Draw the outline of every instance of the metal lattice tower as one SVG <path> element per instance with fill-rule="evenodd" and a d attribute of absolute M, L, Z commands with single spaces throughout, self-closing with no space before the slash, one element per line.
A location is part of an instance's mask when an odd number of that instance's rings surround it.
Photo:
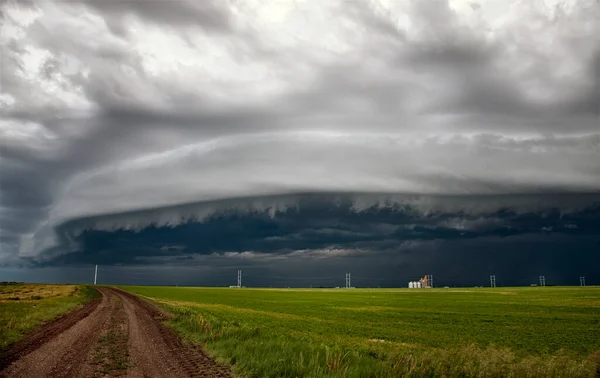
<path fill-rule="evenodd" d="M 433 288 L 434 287 L 433 282 L 433 275 L 427 275 L 428 283 L 430 288 Z"/>
<path fill-rule="evenodd" d="M 540 286 L 546 286 L 546 280 L 545 276 L 540 276 L 539 278 L 540 282 Z"/>
<path fill-rule="evenodd" d="M 495 288 L 496 286 L 496 276 L 494 275 L 490 275 L 490 287 Z"/>
<path fill-rule="evenodd" d="M 237 277 L 237 287 L 242 287 L 242 271 L 240 270 L 238 270 Z"/>
<path fill-rule="evenodd" d="M 584 275 L 583 277 L 582 275 L 580 278 L 580 286 L 582 286 L 582 287 L 586 286 L 585 279 Z"/>

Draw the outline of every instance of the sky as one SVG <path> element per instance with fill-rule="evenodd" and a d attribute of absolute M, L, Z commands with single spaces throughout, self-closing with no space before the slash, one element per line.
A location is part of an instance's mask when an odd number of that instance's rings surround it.
<path fill-rule="evenodd" d="M 430 273 L 439 285 L 486 285 L 495 273 L 498 285 L 529 285 L 545 274 L 548 285 L 579 285 L 579 276 L 600 285 L 600 2 L 596 0 L 481 0 L 309 1 L 75 0 L 63 1 L 7 0 L 0 3 L 0 281 L 89 282 L 97 263 L 104 283 L 186 285 L 234 285 L 239 268 L 248 286 L 343 286 L 342 275 L 351 271 L 354 286 L 397 287 Z"/>

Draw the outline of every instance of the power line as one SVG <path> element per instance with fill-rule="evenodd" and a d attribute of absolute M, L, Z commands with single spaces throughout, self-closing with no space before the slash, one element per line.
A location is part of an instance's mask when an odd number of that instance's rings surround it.
<path fill-rule="evenodd" d="M 174 266 L 167 269 L 162 267 L 138 265 L 124 266 L 102 265 L 102 270 L 98 264 L 89 264 L 84 266 L 50 267 L 36 268 L 43 272 L 47 271 L 49 279 L 43 276 L 42 280 L 57 281 L 66 277 L 68 282 L 88 283 L 93 270 L 93 284 L 98 285 L 98 274 L 102 274 L 104 284 L 133 283 L 159 285 L 167 285 L 174 283 L 196 286 L 229 286 L 232 267 L 213 269 L 205 269 L 206 267 Z M 342 286 L 335 283 L 341 276 L 314 276 L 314 271 L 304 276 L 272 276 L 262 270 L 259 274 L 250 267 L 250 284 L 259 287 L 279 286 L 310 287 L 329 287 Z M 401 277 L 386 277 L 364 276 L 359 275 L 354 277 L 358 287 L 400 287 Z M 242 270 L 238 268 L 235 287 L 243 287 L 242 278 Z M 344 288 L 353 288 L 351 273 L 347 271 Z M 434 275 L 427 274 L 423 279 L 430 287 L 434 286 Z M 497 288 L 497 278 L 496 274 L 490 274 L 490 287 Z M 435 277 L 443 282 L 457 279 L 453 276 L 441 275 Z M 539 286 L 547 286 L 547 281 L 545 275 L 539 275 Z M 205 270 L 209 273 L 200 279 L 194 269 Z M 579 286 L 583 287 L 587 285 L 586 277 L 580 276 Z M 0 273 L 13 270 L 2 266 Z M 55 273 L 62 273 L 66 274 L 57 280 Z M 451 286 L 471 286 L 463 284 L 454 284 Z M 535 282 L 528 281 L 535 287 Z M 441 288 L 446 284 L 441 283 Z"/>

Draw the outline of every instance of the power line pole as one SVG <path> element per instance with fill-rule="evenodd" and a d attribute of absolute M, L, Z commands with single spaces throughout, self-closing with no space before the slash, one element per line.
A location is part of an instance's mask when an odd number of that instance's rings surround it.
<path fill-rule="evenodd" d="M 586 277 L 582 276 L 580 278 L 580 286 L 584 287 L 585 286 L 586 286 L 585 282 L 585 278 Z"/>
<path fill-rule="evenodd" d="M 242 271 L 240 270 L 238 270 L 237 277 L 237 286 L 238 288 L 242 287 Z"/>
<path fill-rule="evenodd" d="M 490 275 L 490 287 L 495 288 L 496 286 L 496 276 L 494 275 Z"/>
<path fill-rule="evenodd" d="M 545 276 L 540 276 L 539 278 L 540 282 L 540 286 L 546 286 L 546 281 Z"/>
<path fill-rule="evenodd" d="M 95 286 L 97 282 L 97 275 L 98 269 L 98 265 L 95 265 L 94 283 Z"/>

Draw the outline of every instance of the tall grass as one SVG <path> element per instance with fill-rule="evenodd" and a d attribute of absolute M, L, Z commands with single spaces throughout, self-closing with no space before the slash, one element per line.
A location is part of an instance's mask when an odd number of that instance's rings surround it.
<path fill-rule="evenodd" d="M 567 352 L 559 352 L 555 355 L 520 357 L 508 349 L 491 346 L 484 348 L 472 344 L 465 347 L 423 348 L 401 348 L 387 352 L 337 345 L 329 345 L 304 339 L 295 340 L 285 335 L 279 336 L 258 326 L 245 326 L 238 323 L 227 323 L 214 318 L 210 320 L 182 306 L 166 306 L 176 315 L 169 323 L 174 330 L 193 342 L 205 344 L 220 360 L 232 364 L 240 375 L 250 377 L 436 377 L 559 377 L 571 378 L 595 376 L 595 365 L 592 358 L 577 358 Z"/>
<path fill-rule="evenodd" d="M 362 291 L 338 293 L 299 291 L 233 290 L 178 288 L 129 288 L 133 291 L 151 296 L 175 316 L 167 323 L 188 341 L 204 344 L 210 353 L 233 366 L 238 374 L 248 377 L 457 377 L 595 377 L 596 365 L 591 354 L 600 347 L 600 339 L 596 338 L 600 311 L 600 290 L 589 290 L 578 297 L 569 299 L 566 292 L 515 291 L 515 296 L 492 293 L 452 297 L 452 293 L 405 293 L 393 299 L 395 292 Z M 546 342 L 554 343 L 550 352 L 543 347 Z M 448 294 L 456 303 L 443 302 Z M 430 296 L 428 301 L 421 301 L 423 295 Z M 430 309 L 438 309 L 434 317 Z M 443 323 L 443 328 L 438 327 L 436 321 Z M 433 341 L 439 336 L 437 346 Z M 565 301 L 558 305 L 564 295 Z"/>

